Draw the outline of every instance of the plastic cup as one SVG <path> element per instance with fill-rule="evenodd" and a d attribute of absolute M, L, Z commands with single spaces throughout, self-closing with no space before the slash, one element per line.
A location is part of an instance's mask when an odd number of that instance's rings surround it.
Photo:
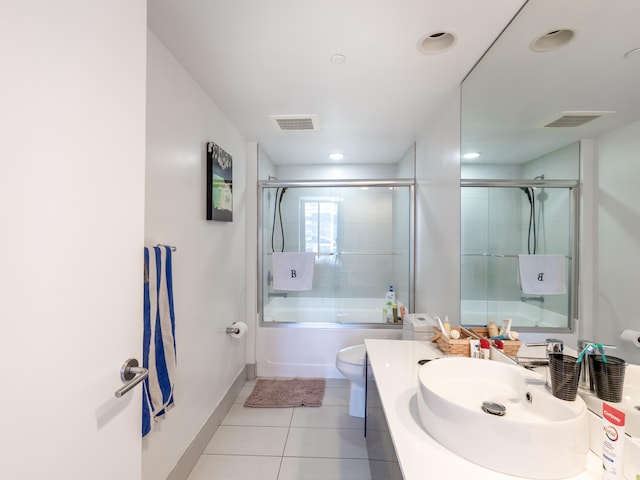
<path fill-rule="evenodd" d="M 552 394 L 556 397 L 568 401 L 573 401 L 576 399 L 581 367 L 582 364 L 577 362 L 577 358 L 568 355 L 560 354 L 551 354 L 549 357 L 549 368 L 551 379 Z"/>
<path fill-rule="evenodd" d="M 589 355 L 589 359 L 592 378 L 597 397 L 606 401 L 617 403 L 622 401 L 626 362 L 618 357 L 606 356 L 606 361 L 605 363 L 600 355 Z"/>

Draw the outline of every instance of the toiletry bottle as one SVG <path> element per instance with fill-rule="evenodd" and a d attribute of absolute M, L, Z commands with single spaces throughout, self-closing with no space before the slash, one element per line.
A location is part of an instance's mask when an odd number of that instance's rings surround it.
<path fill-rule="evenodd" d="M 386 294 L 386 302 L 388 305 L 389 301 L 392 305 L 397 302 L 396 301 L 395 293 L 392 284 L 391 286 L 390 284 L 389 289 Z"/>
<path fill-rule="evenodd" d="M 398 305 L 394 303 L 395 304 L 392 304 L 393 319 L 393 323 L 401 323 L 399 322 L 398 311 Z"/>
<path fill-rule="evenodd" d="M 499 335 L 499 330 L 497 326 L 494 322 L 490 322 L 487 327 L 488 331 L 488 334 L 489 338 L 495 337 Z"/>
<path fill-rule="evenodd" d="M 618 479 L 622 478 L 624 446 L 625 440 L 625 413 L 617 409 L 603 401 L 602 421 L 603 419 L 603 435 L 602 458 L 604 474 L 603 478 L 607 480 Z"/>
<path fill-rule="evenodd" d="M 393 290 L 393 286 L 391 285 L 388 290 L 385 297 L 385 307 L 387 311 L 387 323 L 395 323 L 395 321 L 392 310 L 393 306 L 395 302 L 395 294 Z"/>

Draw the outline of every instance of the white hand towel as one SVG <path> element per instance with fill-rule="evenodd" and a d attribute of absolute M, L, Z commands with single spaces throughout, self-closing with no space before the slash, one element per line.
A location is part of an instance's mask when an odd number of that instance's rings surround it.
<path fill-rule="evenodd" d="M 312 289 L 313 277 L 316 253 L 310 253 L 284 252 L 278 253 L 274 252 L 272 255 L 273 273 L 273 289 L 280 290 L 299 291 Z"/>
<path fill-rule="evenodd" d="M 519 273 L 522 292 L 526 294 L 547 295 L 562 294 L 566 294 L 565 269 L 565 257 L 561 255 L 519 255 Z"/>

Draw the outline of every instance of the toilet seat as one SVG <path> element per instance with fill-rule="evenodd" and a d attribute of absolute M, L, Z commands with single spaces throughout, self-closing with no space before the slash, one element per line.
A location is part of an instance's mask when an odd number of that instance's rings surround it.
<path fill-rule="evenodd" d="M 345 348 L 339 351 L 337 356 L 338 360 L 347 364 L 355 365 L 359 366 L 363 366 L 365 362 L 365 356 L 366 352 L 364 344 L 361 344 Z"/>

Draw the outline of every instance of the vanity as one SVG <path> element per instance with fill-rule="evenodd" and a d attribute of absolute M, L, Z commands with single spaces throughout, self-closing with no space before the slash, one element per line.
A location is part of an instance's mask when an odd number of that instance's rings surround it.
<path fill-rule="evenodd" d="M 492 480 L 522 479 L 527 477 L 504 474 L 478 465 L 462 457 L 440 443 L 423 428 L 418 404 L 421 400 L 419 392 L 419 361 L 447 357 L 435 346 L 428 342 L 405 340 L 384 340 L 366 339 L 365 343 L 368 359 L 368 367 L 373 376 L 380 403 L 379 411 L 374 407 L 367 419 L 367 436 L 375 436 L 384 428 L 379 422 L 385 422 L 396 454 L 401 477 L 393 473 L 393 461 L 389 458 L 384 458 L 392 473 L 385 477 L 389 479 L 420 480 L 426 478 Z M 598 442 L 593 439 L 601 432 L 602 418 L 587 410 L 590 442 L 590 449 L 586 455 L 586 468 L 579 473 L 565 478 L 574 480 L 591 479 L 602 479 L 602 464 L 600 456 L 593 452 L 598 450 Z M 638 450 L 630 453 L 630 448 L 625 449 L 626 456 L 640 458 L 640 444 Z M 551 463 L 562 461 L 559 455 L 547 459 Z M 485 442 L 491 442 L 491 434 L 487 433 Z M 376 476 L 372 468 L 372 478 L 386 478 Z"/>

